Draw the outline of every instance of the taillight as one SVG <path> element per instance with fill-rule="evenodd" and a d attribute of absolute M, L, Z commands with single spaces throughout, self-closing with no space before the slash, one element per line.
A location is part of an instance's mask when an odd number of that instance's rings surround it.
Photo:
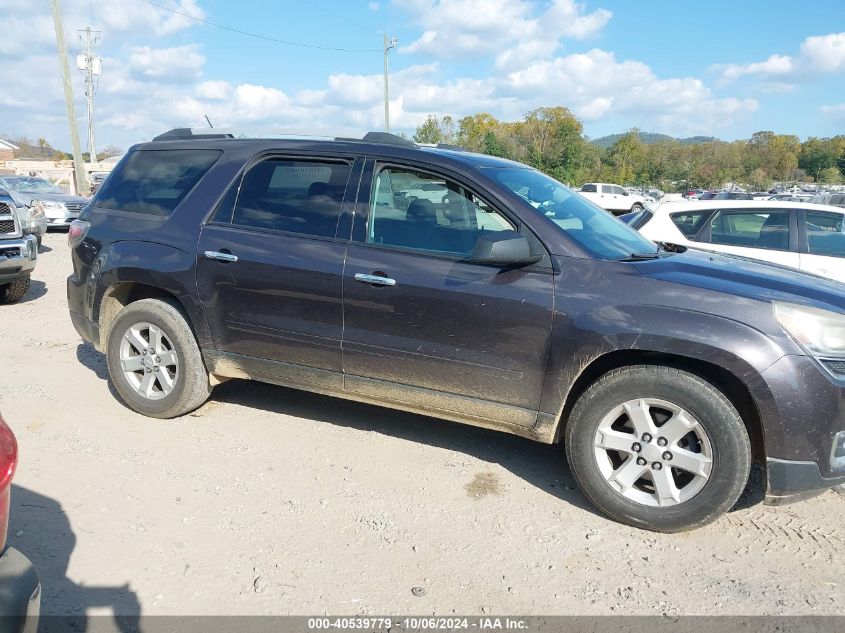
<path fill-rule="evenodd" d="M 14 475 L 18 455 L 16 439 L 12 431 L 0 416 L 0 552 L 5 547 L 8 525 L 11 481 Z"/>
<path fill-rule="evenodd" d="M 68 229 L 68 243 L 71 248 L 77 247 L 84 239 L 90 227 L 90 223 L 83 220 L 76 219 L 71 222 Z"/>

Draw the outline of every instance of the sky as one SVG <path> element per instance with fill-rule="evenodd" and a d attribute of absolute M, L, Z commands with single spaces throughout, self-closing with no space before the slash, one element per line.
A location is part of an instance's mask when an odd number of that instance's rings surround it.
<path fill-rule="evenodd" d="M 486 111 L 503 120 L 517 120 L 536 107 L 565 105 L 583 122 L 585 134 L 593 138 L 634 128 L 676 136 L 707 135 L 733 141 L 763 129 L 805 137 L 845 134 L 845 0 L 816 0 L 805 10 L 790 0 L 751 2 L 714 0 L 238 0 L 61 0 L 72 65 L 76 112 L 84 151 L 87 140 L 83 75 L 72 63 L 82 46 L 76 30 L 90 25 L 102 31 L 96 49 L 104 64 L 95 97 L 96 148 L 111 144 L 124 148 L 174 127 L 205 127 L 207 115 L 215 126 L 250 135 L 283 133 L 352 136 L 383 129 L 383 33 L 397 37 L 399 45 L 389 54 L 391 130 L 410 133 L 430 114 L 458 117 Z M 0 135 L 44 137 L 55 147 L 71 147 L 49 0 L 0 0 L 0 21 L 4 26 L 0 57 Z"/>

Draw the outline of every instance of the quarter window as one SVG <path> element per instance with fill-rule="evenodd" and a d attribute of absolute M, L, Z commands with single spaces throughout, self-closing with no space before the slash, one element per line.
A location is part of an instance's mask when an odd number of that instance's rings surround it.
<path fill-rule="evenodd" d="M 776 250 L 789 250 L 789 213 L 785 211 L 758 210 L 745 212 L 727 211 L 719 212 L 711 222 L 711 243 L 742 247 Z"/>
<path fill-rule="evenodd" d="M 387 168 L 378 173 L 374 184 L 367 239 L 368 243 L 388 245 L 450 254 L 470 255 L 480 235 L 492 232 L 514 231 L 515 227 L 505 218 L 479 198 L 458 184 L 434 175 L 396 168 Z"/>
<path fill-rule="evenodd" d="M 157 216 L 168 216 L 187 195 L 222 153 L 217 150 L 138 150 L 128 154 L 119 164 L 97 193 L 94 202 L 97 207 Z"/>
<path fill-rule="evenodd" d="M 351 170 L 350 163 L 303 161 L 284 158 L 268 158 L 253 166 L 245 175 L 238 194 L 233 216 L 233 223 L 237 225 L 291 232 L 314 236 L 335 237 L 346 187 Z"/>
<path fill-rule="evenodd" d="M 699 211 L 701 212 L 675 213 L 669 215 L 673 222 L 687 239 L 694 239 L 703 225 L 706 219 L 710 215 L 711 211 Z"/>
<path fill-rule="evenodd" d="M 816 212 L 807 211 L 806 216 L 806 228 L 809 254 L 838 257 L 845 257 L 845 232 L 843 232 L 843 219 L 845 215 L 836 213 Z"/>

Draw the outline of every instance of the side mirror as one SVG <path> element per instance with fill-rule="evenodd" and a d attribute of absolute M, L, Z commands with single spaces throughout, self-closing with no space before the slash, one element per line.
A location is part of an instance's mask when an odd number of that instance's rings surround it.
<path fill-rule="evenodd" d="M 530 245 L 526 237 L 517 233 L 509 231 L 488 233 L 479 237 L 472 252 L 467 260 L 472 263 L 491 265 L 504 267 L 511 266 L 515 267 L 525 266 L 539 262 L 544 258 L 540 255 L 532 255 Z"/>

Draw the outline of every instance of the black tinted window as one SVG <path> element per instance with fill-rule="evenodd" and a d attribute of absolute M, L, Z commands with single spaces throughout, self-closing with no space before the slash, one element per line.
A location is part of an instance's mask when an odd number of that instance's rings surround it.
<path fill-rule="evenodd" d="M 789 215 L 787 211 L 777 211 L 761 210 L 744 212 L 727 211 L 719 212 L 711 223 L 711 243 L 742 247 L 781 250 L 789 250 Z"/>
<path fill-rule="evenodd" d="M 131 153 L 121 162 L 97 192 L 94 202 L 95 206 L 123 211 L 161 216 L 167 215 L 172 212 L 220 156 L 221 152 L 217 150 L 140 150 Z"/>
<path fill-rule="evenodd" d="M 702 211 L 698 212 L 676 213 L 669 215 L 674 223 L 684 235 L 687 239 L 693 239 L 701 228 L 704 222 L 711 212 L 709 211 Z"/>
<path fill-rule="evenodd" d="M 262 161 L 250 169 L 244 176 L 234 212 L 233 223 L 257 228 L 270 229 L 334 238 L 351 169 L 349 163 L 339 163 L 295 160 L 283 158 L 271 158 Z"/>
<path fill-rule="evenodd" d="M 586 184 L 582 186 L 581 191 L 584 192 L 597 192 L 597 186 L 594 184 Z"/>
<path fill-rule="evenodd" d="M 815 212 L 807 211 L 806 216 L 806 225 L 809 254 L 839 257 L 845 257 L 845 234 L 843 230 L 843 219 L 845 215 L 836 213 Z"/>

